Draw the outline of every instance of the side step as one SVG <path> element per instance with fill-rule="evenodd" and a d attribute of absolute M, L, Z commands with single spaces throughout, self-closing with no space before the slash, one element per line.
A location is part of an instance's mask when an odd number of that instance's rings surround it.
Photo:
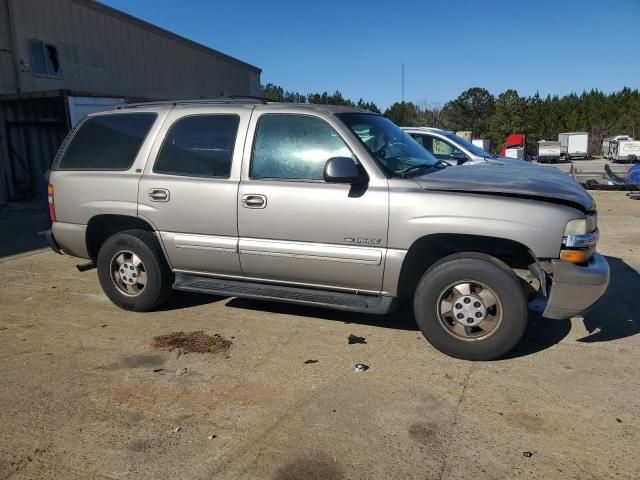
<path fill-rule="evenodd" d="M 221 279 L 181 273 L 176 273 L 173 288 L 177 290 L 243 298 L 276 301 L 350 311 L 365 312 L 373 314 L 385 314 L 390 311 L 394 301 L 393 297 L 356 294 L 287 286 Z"/>

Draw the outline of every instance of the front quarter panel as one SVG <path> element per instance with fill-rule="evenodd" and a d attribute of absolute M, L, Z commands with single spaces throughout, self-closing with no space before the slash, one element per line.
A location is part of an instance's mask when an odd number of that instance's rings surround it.
<path fill-rule="evenodd" d="M 584 216 L 579 210 L 560 204 L 542 201 L 502 196 L 453 192 L 428 191 L 420 188 L 413 179 L 390 179 L 390 203 L 389 248 L 406 250 L 419 238 L 429 235 L 442 233 L 476 235 L 509 239 L 525 245 L 539 258 L 558 258 L 566 223 L 571 219 Z"/>

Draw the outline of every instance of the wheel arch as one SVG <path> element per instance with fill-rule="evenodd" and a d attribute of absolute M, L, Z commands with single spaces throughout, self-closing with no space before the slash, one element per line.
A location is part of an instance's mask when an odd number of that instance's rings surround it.
<path fill-rule="evenodd" d="M 86 243 L 87 251 L 91 259 L 96 259 L 99 251 L 104 242 L 111 236 L 119 232 L 133 229 L 146 231 L 155 234 L 155 230 L 151 224 L 140 218 L 128 215 L 108 214 L 101 214 L 93 217 L 88 221 L 86 232 Z"/>
<path fill-rule="evenodd" d="M 397 289 L 397 295 L 401 300 L 411 298 L 420 279 L 426 270 L 442 258 L 457 253 L 468 252 L 483 253 L 498 259 L 513 269 L 527 269 L 536 259 L 528 246 L 514 240 L 496 237 L 462 234 L 441 233 L 423 236 L 415 240 L 404 257 L 398 278 Z"/>

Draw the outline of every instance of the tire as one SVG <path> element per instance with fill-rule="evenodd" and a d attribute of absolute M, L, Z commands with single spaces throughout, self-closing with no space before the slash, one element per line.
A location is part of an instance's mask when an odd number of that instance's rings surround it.
<path fill-rule="evenodd" d="M 525 330 L 528 318 L 526 298 L 519 277 L 504 263 L 489 255 L 469 252 L 451 255 L 439 261 L 426 271 L 418 284 L 414 298 L 414 311 L 417 325 L 429 343 L 442 352 L 453 357 L 468 360 L 493 360 L 509 352 L 519 341 Z M 480 323 L 469 327 L 465 322 L 471 321 Z M 450 313 L 441 314 L 451 305 Z M 456 320 L 457 315 L 463 315 L 462 320 Z"/>
<path fill-rule="evenodd" d="M 123 309 L 132 311 L 143 312 L 154 310 L 167 300 L 172 291 L 173 275 L 165 259 L 164 254 L 155 235 L 143 230 L 127 230 L 113 235 L 107 239 L 99 250 L 97 261 L 98 277 L 104 292 L 114 304 Z M 123 275 L 128 276 L 123 280 Z M 120 272 L 126 272 L 121 276 Z"/>

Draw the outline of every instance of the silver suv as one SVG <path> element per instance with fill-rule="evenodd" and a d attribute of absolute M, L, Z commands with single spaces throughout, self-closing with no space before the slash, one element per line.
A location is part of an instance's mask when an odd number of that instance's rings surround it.
<path fill-rule="evenodd" d="M 587 191 L 562 172 L 543 167 L 486 162 L 461 168 L 446 166 L 385 117 L 353 108 L 266 102 L 258 99 L 231 98 L 222 100 L 131 105 L 88 116 L 67 138 L 56 158 L 50 179 L 49 198 L 53 225 L 48 237 L 54 251 L 90 260 L 82 269 L 97 266 L 99 280 L 107 296 L 122 309 L 152 311 L 170 296 L 172 289 L 286 302 L 378 314 L 388 313 L 399 299 L 410 302 L 420 329 L 436 348 L 455 357 L 478 360 L 501 357 L 519 341 L 527 323 L 527 302 L 535 296 L 522 277 L 529 276 L 546 302 L 545 317 L 566 319 L 585 310 L 600 298 L 608 285 L 609 269 L 605 259 L 594 251 L 598 235 L 595 206 Z"/>

